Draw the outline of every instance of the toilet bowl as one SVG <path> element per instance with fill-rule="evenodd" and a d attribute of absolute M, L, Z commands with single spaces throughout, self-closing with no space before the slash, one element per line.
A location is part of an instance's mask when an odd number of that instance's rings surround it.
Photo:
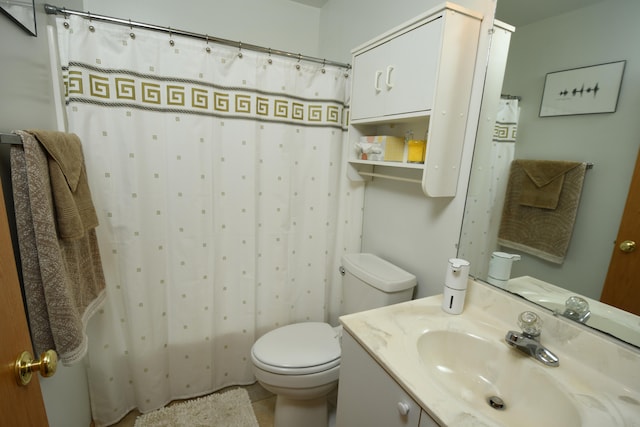
<path fill-rule="evenodd" d="M 251 356 L 256 378 L 264 388 L 277 395 L 275 413 L 276 425 L 280 427 L 291 426 L 326 427 L 328 420 L 328 409 L 326 396 L 337 387 L 339 372 L 340 356 L 339 331 L 333 328 L 327 323 L 309 322 L 289 325 L 273 330 L 257 340 L 252 349 Z"/>
<path fill-rule="evenodd" d="M 306 322 L 288 325 L 273 330 L 260 337 L 254 344 L 251 351 L 254 375 L 262 386 L 276 395 L 274 427 L 328 427 L 328 410 L 327 395 L 336 389 L 338 382 L 341 352 L 340 341 L 342 329 L 322 322 Z M 410 300 L 416 283 L 415 276 L 372 254 L 348 254 L 343 257 L 343 303 L 345 314 Z"/>

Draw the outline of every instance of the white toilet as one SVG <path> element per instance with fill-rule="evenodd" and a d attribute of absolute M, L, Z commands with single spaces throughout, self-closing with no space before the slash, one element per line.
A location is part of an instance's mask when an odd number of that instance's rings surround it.
<path fill-rule="evenodd" d="M 275 411 L 275 427 L 327 427 L 328 421 L 327 395 L 337 387 L 341 354 L 340 342 L 341 328 L 318 322 L 307 322 L 288 325 L 271 331 L 259 338 L 253 345 L 251 355 L 255 375 L 260 384 L 266 389 L 277 395 Z M 342 257 L 343 291 L 343 315 L 410 300 L 416 283 L 415 276 L 372 254 L 347 254 Z"/>

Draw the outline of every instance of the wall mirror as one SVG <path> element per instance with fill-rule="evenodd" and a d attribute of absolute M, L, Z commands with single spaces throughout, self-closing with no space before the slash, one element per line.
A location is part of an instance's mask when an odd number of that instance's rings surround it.
<path fill-rule="evenodd" d="M 35 16 L 35 9 L 34 0 L 1 0 L 0 5 L 1 11 L 13 21 L 30 34 L 37 37 L 37 32 Z"/>
<path fill-rule="evenodd" d="M 499 135 L 478 135 L 474 156 L 458 255 L 471 262 L 471 275 L 489 283 L 488 272 L 492 252 L 499 251 L 520 255 L 521 259 L 513 262 L 509 283 L 499 286 L 558 313 L 565 311 L 565 303 L 569 296 L 582 296 L 590 305 L 591 317 L 585 323 L 640 348 L 640 316 L 599 302 L 612 255 L 619 245 L 616 240 L 640 144 L 639 104 L 640 94 L 640 51 L 621 41 L 640 39 L 640 30 L 631 17 L 640 15 L 640 3 L 633 0 L 569 0 L 561 2 L 542 0 L 527 5 L 515 0 L 498 0 L 496 18 L 517 27 L 511 38 L 502 91 L 514 99 L 495 100 L 496 110 L 481 112 L 482 119 L 490 120 L 500 116 L 505 121 L 514 115 L 517 129 L 515 141 L 502 141 Z M 527 253 L 500 246 L 497 237 L 511 159 L 538 159 L 589 162 L 594 166 L 585 172 L 580 200 L 566 257 L 561 264 L 553 263 Z M 616 113 L 539 117 L 546 73 L 623 60 L 627 60 Z M 534 232 L 545 233 L 544 226 Z M 640 295 L 634 299 L 640 307 Z"/>

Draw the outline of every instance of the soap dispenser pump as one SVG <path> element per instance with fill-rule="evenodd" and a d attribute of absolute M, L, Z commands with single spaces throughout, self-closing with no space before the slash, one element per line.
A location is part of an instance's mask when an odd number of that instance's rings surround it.
<path fill-rule="evenodd" d="M 442 307 L 443 311 L 452 314 L 460 314 L 463 310 L 468 278 L 470 263 L 464 259 L 452 258 L 448 262 L 448 267 L 446 273 Z"/>

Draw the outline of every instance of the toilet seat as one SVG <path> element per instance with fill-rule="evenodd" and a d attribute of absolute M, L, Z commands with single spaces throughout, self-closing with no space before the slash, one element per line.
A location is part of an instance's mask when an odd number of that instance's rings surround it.
<path fill-rule="evenodd" d="M 272 373 L 283 375 L 302 375 L 322 372 L 338 366 L 340 362 L 341 351 L 338 332 L 327 323 L 315 322 L 307 322 L 288 325 L 271 331 L 264 335 L 255 342 L 252 349 L 252 359 L 256 367 Z"/>

